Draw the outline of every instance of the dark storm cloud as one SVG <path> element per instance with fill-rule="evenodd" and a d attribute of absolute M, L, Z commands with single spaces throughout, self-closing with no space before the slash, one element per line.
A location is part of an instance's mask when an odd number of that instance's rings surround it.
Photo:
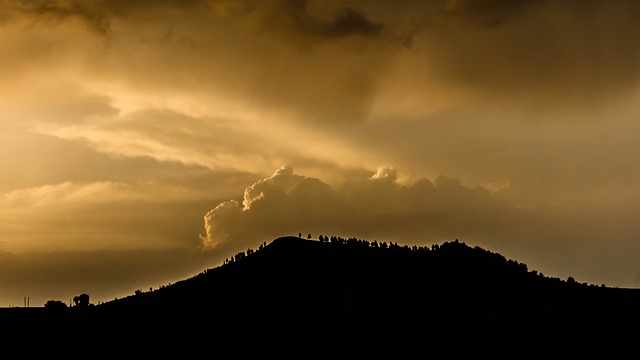
<path fill-rule="evenodd" d="M 25 14 L 34 16 L 43 21 L 47 21 L 59 22 L 71 19 L 78 19 L 84 23 L 89 29 L 96 33 L 107 37 L 111 36 L 111 23 L 108 15 L 100 6 L 99 2 L 94 3 L 85 1 L 63 0 L 56 1 L 44 0 L 28 0 L 15 2 L 19 11 Z"/>
<path fill-rule="evenodd" d="M 631 1 L 552 1 L 462 1 L 443 2 L 438 11 L 424 12 L 422 29 L 414 38 L 412 49 L 430 54 L 424 57 L 438 78 L 449 86 L 457 85 L 464 90 L 470 89 L 485 102 L 515 102 L 519 105 L 530 106 L 531 113 L 538 117 L 544 116 L 540 111 L 587 109 L 587 114 L 598 108 L 626 106 L 631 99 L 630 94 L 640 79 L 640 71 L 637 64 L 640 60 L 640 47 L 635 39 L 640 38 L 640 24 L 635 20 L 640 14 L 640 3 Z"/>
<path fill-rule="evenodd" d="M 379 35 L 384 25 L 378 23 L 372 22 L 367 19 L 363 13 L 347 7 L 343 9 L 339 15 L 336 18 L 329 22 L 329 25 L 325 31 L 329 36 L 340 37 L 352 34 L 358 34 L 366 36 L 372 36 L 374 37 Z"/>
<path fill-rule="evenodd" d="M 540 5 L 547 0 L 448 0 L 442 10 L 445 15 L 454 17 L 481 26 L 497 26 L 509 21 L 520 16 L 526 11 L 528 7 Z"/>
<path fill-rule="evenodd" d="M 177 1 L 143 2 L 109 1 L 86 2 L 82 1 L 29 2 L 19 8 L 35 16 L 60 22 L 78 19 L 97 32 L 118 39 L 122 54 L 136 54 L 134 58 L 114 56 L 113 69 L 130 73 L 129 78 L 146 91 L 163 86 L 169 89 L 190 86 L 197 77 L 200 86 L 227 94 L 264 108 L 293 110 L 295 120 L 330 124 L 354 123 L 368 119 L 377 103 L 397 90 L 384 87 L 387 79 L 407 77 L 398 100 L 416 97 L 416 103 L 426 107 L 430 106 L 427 90 L 459 93 L 459 89 L 473 92 L 471 100 L 493 103 L 497 99 L 531 106 L 532 113 L 543 110 L 572 109 L 603 104 L 614 107 L 629 97 L 640 76 L 640 48 L 635 40 L 640 34 L 636 19 L 640 6 L 633 2 L 571 2 L 476 0 L 442 1 L 431 3 L 404 1 L 392 6 L 383 2 L 352 1 L 335 2 L 273 0 L 260 2 L 244 1 Z M 199 73 L 195 78 L 187 73 Z"/>
<path fill-rule="evenodd" d="M 320 38 L 340 38 L 351 35 L 360 35 L 372 38 L 380 35 L 383 25 L 368 19 L 362 11 L 348 6 L 342 6 L 335 10 L 330 18 L 323 19 L 310 12 L 307 0 L 281 0 L 258 3 L 251 1 L 212 1 L 200 0 L 178 1 L 173 0 L 153 1 L 129 1 L 111 0 L 93 1 L 71 0 L 31 0 L 13 2 L 15 8 L 23 14 L 56 21 L 62 21 L 74 18 L 80 19 L 91 29 L 97 33 L 107 36 L 112 35 L 111 22 L 113 17 L 144 17 L 150 13 L 160 13 L 164 10 L 186 11 L 201 10 L 212 13 L 214 9 L 223 9 L 228 13 L 237 17 L 260 12 L 267 14 L 264 18 L 268 27 L 275 26 L 284 31 Z"/>
<path fill-rule="evenodd" d="M 336 11 L 332 18 L 326 19 L 319 18 L 310 12 L 308 8 L 308 1 L 304 0 L 286 0 L 281 2 L 281 7 L 275 9 L 271 19 L 276 26 L 281 27 L 283 31 L 290 32 L 303 36 L 331 39 L 340 38 L 351 35 L 361 35 L 367 37 L 376 37 L 380 35 L 384 25 L 369 20 L 363 12 L 347 6 L 343 7 Z"/>

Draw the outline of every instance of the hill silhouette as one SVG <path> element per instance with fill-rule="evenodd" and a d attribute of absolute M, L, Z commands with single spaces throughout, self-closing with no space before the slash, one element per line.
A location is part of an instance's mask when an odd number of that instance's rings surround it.
<path fill-rule="evenodd" d="M 322 338 L 325 350 L 329 344 L 358 342 L 389 346 L 413 339 L 442 339 L 450 337 L 486 343 L 490 339 L 512 339 L 531 340 L 532 336 L 543 334 L 552 338 L 564 338 L 567 334 L 592 336 L 605 332 L 609 334 L 636 325 L 640 317 L 640 290 L 607 287 L 547 277 L 523 264 L 479 247 L 472 247 L 456 240 L 429 247 L 410 247 L 351 238 L 321 237 L 321 241 L 288 236 L 278 238 L 254 251 L 241 252 L 224 264 L 168 286 L 95 305 L 30 309 L 4 309 L 0 317 L 5 325 L 50 334 L 81 331 L 79 335 L 101 337 L 117 334 L 121 340 L 133 341 L 143 334 L 159 341 L 201 341 L 211 339 L 241 338 L 248 342 L 278 336 L 314 344 Z"/>

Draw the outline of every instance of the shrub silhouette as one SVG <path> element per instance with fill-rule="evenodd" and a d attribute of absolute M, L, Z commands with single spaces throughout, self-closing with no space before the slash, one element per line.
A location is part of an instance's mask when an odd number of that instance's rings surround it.
<path fill-rule="evenodd" d="M 44 307 L 49 310 L 55 310 L 66 309 L 67 307 L 66 303 L 63 302 L 59 300 L 49 300 L 45 303 Z"/>

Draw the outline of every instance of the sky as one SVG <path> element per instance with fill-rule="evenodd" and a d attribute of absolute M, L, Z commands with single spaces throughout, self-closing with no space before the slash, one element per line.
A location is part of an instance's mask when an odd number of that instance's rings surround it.
<path fill-rule="evenodd" d="M 458 240 L 523 263 L 546 276 L 611 287 L 640 287 L 640 66 L 640 3 L 636 1 L 452 0 L 417 1 L 297 0 L 49 0 L 0 0 L 0 306 L 43 306 L 48 299 L 66 302 L 78 294 L 87 293 L 94 304 L 168 285 L 224 263 L 227 258 L 285 235 L 338 236 L 422 246 Z"/>

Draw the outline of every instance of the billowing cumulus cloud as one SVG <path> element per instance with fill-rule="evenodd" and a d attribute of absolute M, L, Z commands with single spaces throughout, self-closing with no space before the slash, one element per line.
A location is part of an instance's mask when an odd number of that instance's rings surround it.
<path fill-rule="evenodd" d="M 264 241 L 283 235 L 304 234 L 312 233 L 316 237 L 322 234 L 350 235 L 361 237 L 379 237 L 386 240 L 404 243 L 432 243 L 460 237 L 487 239 L 486 234 L 504 231 L 508 223 L 506 215 L 515 210 L 493 198 L 488 190 L 463 186 L 459 180 L 439 176 L 434 183 L 427 179 L 422 179 L 410 185 L 402 185 L 396 181 L 396 170 L 392 168 L 381 168 L 369 177 L 348 181 L 338 188 L 334 188 L 318 179 L 295 174 L 292 167 L 283 166 L 271 176 L 261 180 L 246 188 L 242 202 L 231 200 L 221 203 L 206 214 L 204 218 L 205 232 L 200 236 L 205 248 L 241 249 L 256 246 Z"/>

